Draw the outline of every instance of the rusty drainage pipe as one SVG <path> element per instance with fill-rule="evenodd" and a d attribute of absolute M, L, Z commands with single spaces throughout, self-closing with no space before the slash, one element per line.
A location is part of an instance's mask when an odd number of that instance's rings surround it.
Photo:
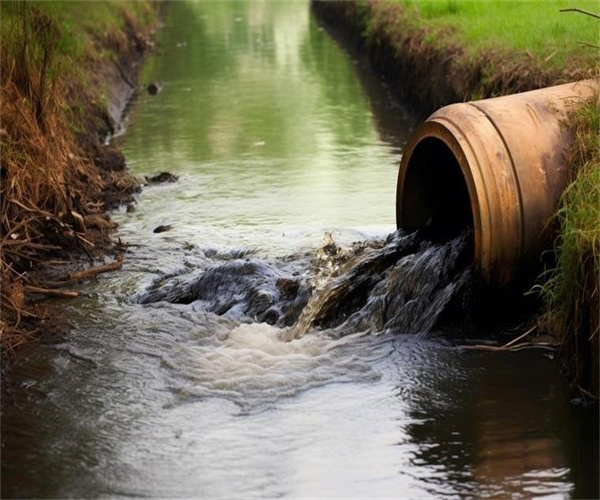
<path fill-rule="evenodd" d="M 568 172 L 565 155 L 573 140 L 573 135 L 563 121 L 574 104 L 592 99 L 599 94 L 599 80 L 586 80 L 508 96 L 446 106 L 431 115 L 415 132 L 405 148 L 400 167 L 397 188 L 396 215 L 398 228 L 413 229 L 431 226 L 431 230 L 452 235 L 472 224 L 474 236 L 474 260 L 478 273 L 486 285 L 500 287 L 515 281 L 522 271 L 530 265 L 551 242 L 552 230 L 548 222 L 557 207 L 561 195 L 568 181 Z"/>

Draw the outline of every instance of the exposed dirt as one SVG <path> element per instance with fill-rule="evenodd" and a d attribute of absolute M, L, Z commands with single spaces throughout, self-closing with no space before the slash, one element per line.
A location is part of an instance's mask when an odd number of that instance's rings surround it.
<path fill-rule="evenodd" d="M 30 339 L 54 335 L 58 325 L 39 304 L 39 299 L 48 296 L 73 297 L 77 293 L 64 288 L 97 273 L 120 269 L 122 262 L 122 245 L 114 240 L 113 235 L 117 225 L 110 220 L 109 211 L 123 204 L 132 205 L 134 194 L 141 190 L 141 182 L 127 172 L 125 158 L 119 150 L 106 142 L 107 136 L 119 128 L 128 103 L 136 90 L 136 83 L 143 58 L 152 45 L 149 32 L 143 30 L 124 12 L 124 30 L 107 32 L 103 38 L 93 40 L 99 51 L 103 49 L 119 55 L 116 59 L 91 62 L 86 69 L 89 80 L 89 90 L 60 79 L 43 87 L 44 73 L 33 60 L 27 65 L 18 64 L 9 50 L 2 50 L 2 111 L 1 139 L 3 149 L 1 230 L 2 317 L 0 323 L 2 351 L 5 356 Z M 51 26 L 51 22 L 34 10 L 27 22 Z M 96 100 L 99 87 L 108 90 L 107 110 Z M 73 131 L 71 114 L 74 104 L 83 110 Z M 117 257 L 107 265 L 103 262 L 110 254 Z M 33 38 L 22 45 L 31 46 L 38 41 Z M 37 108 L 27 103 L 39 100 Z M 92 272 L 77 272 L 92 267 Z"/>
<path fill-rule="evenodd" d="M 426 116 L 444 105 L 476 98 L 480 99 L 537 89 L 552 85 L 592 77 L 591 71 L 578 69 L 544 70 L 537 67 L 527 55 L 517 56 L 499 51 L 489 51 L 475 59 L 463 57 L 465 51 L 458 45 L 435 46 L 427 42 L 428 31 L 398 30 L 403 10 L 401 5 L 375 1 L 359 4 L 354 1 L 339 1 L 313 0 L 311 6 L 318 20 L 329 30 L 343 39 L 368 61 L 371 66 L 386 82 L 400 99 L 412 107 L 412 111 L 420 116 Z"/>

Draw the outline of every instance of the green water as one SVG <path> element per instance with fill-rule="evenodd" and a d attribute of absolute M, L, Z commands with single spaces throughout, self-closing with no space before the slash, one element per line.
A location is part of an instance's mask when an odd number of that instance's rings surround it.
<path fill-rule="evenodd" d="M 180 175 L 178 183 L 147 187 L 139 197 L 136 212 L 116 214 L 121 238 L 129 243 L 123 270 L 82 284 L 79 298 L 60 305 L 71 330 L 64 342 L 28 345 L 10 370 L 11 406 L 2 417 L 2 496 L 37 498 L 155 497 L 202 498 L 287 498 L 592 497 L 598 494 L 598 415 L 569 402 L 568 390 L 551 357 L 541 352 L 499 353 L 460 351 L 442 331 L 432 335 L 355 335 L 338 340 L 321 331 L 284 343 L 277 327 L 245 323 L 206 312 L 201 300 L 190 304 L 141 304 L 135 298 L 151 284 L 176 274 L 200 272 L 237 259 L 252 258 L 305 275 L 327 231 L 341 244 L 387 234 L 394 229 L 395 183 L 402 147 L 415 124 L 375 78 L 313 21 L 307 1 L 171 2 L 154 54 L 147 60 L 141 83 L 162 80 L 165 90 L 153 97 L 142 91 L 132 106 L 125 132 L 118 138 L 132 171 L 140 175 L 169 171 Z M 155 235 L 154 227 L 170 223 L 173 230 Z"/>
<path fill-rule="evenodd" d="M 309 229 L 321 238 L 324 230 L 333 228 L 390 229 L 394 226 L 395 186 L 400 149 L 413 125 L 403 109 L 389 102 L 385 91 L 372 78 L 359 79 L 353 61 L 311 20 L 308 5 L 296 2 L 223 2 L 219 3 L 182 3 L 170 8 L 167 25 L 161 34 L 160 54 L 150 57 L 144 72 L 143 81 L 162 80 L 166 89 L 155 97 L 142 95 L 133 115 L 132 125 L 122 139 L 124 153 L 134 171 L 152 173 L 166 170 L 183 175 L 183 181 L 166 199 L 161 192 L 146 192 L 141 199 L 140 223 L 148 225 L 171 222 L 169 215 L 177 212 L 177 233 L 187 241 L 231 242 L 298 249 L 290 234 L 305 236 Z M 389 119 L 380 123 L 370 103 L 387 108 Z M 154 216 L 142 212 L 146 203 L 153 206 Z M 384 128 L 383 138 L 377 127 Z"/>

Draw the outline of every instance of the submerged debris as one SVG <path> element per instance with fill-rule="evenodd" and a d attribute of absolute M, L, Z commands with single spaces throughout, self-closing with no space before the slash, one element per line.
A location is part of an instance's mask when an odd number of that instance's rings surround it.
<path fill-rule="evenodd" d="M 174 174 L 167 172 L 162 172 L 152 176 L 146 176 L 145 178 L 147 183 L 149 184 L 172 183 L 177 181 L 180 178 Z"/>
<path fill-rule="evenodd" d="M 163 86 L 162 82 L 156 81 L 151 83 L 150 83 L 147 88 L 148 93 L 151 95 L 155 95 L 163 90 Z"/>
<path fill-rule="evenodd" d="M 156 227 L 153 231 L 153 233 L 161 233 L 169 231 L 172 229 L 173 229 L 173 225 L 169 224 L 167 225 L 160 225 Z"/>

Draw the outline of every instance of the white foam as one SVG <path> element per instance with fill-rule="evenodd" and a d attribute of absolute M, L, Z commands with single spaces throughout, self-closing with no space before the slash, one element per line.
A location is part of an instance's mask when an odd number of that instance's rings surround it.
<path fill-rule="evenodd" d="M 289 341 L 284 340 L 286 330 L 263 324 L 242 324 L 218 338 L 216 345 L 190 345 L 180 348 L 171 360 L 179 375 L 183 375 L 191 383 L 186 384 L 185 392 L 192 396 L 215 396 L 232 398 L 241 403 L 256 404 L 295 394 L 306 389 L 334 382 L 344 382 L 360 380 L 372 380 L 378 376 L 365 358 L 356 355 L 356 349 L 348 350 L 343 347 L 356 339 L 356 335 L 339 340 L 330 338 L 319 332 Z"/>

